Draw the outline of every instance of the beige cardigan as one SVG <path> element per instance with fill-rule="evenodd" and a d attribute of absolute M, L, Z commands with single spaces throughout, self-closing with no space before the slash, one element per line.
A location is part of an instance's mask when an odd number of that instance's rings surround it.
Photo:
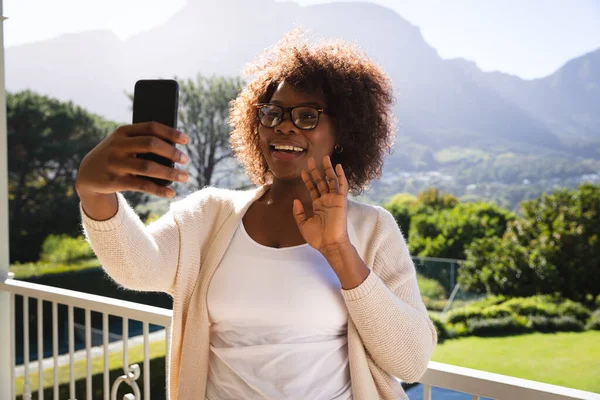
<path fill-rule="evenodd" d="M 131 290 L 166 292 L 174 297 L 170 357 L 167 361 L 167 395 L 172 400 L 204 399 L 209 359 L 209 319 L 206 301 L 209 284 L 244 214 L 251 204 L 265 193 L 268 185 L 249 190 L 239 191 L 207 187 L 171 204 L 169 212 L 146 227 L 119 192 L 117 215 L 106 221 L 96 221 L 88 217 L 80 206 L 84 233 L 107 273 L 120 285 Z M 348 231 L 350 240 L 371 271 L 367 279 L 353 290 L 340 290 L 349 311 L 348 328 L 348 348 L 353 396 L 354 400 L 393 399 L 407 399 L 406 395 L 396 377 L 406 382 L 415 382 L 425 371 L 437 341 L 436 333 L 421 299 L 414 267 L 404 238 L 391 214 L 383 208 L 348 200 Z"/>

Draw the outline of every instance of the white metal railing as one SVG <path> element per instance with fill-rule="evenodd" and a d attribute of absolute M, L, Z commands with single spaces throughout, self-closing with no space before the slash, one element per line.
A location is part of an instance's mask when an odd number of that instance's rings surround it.
<path fill-rule="evenodd" d="M 116 400 L 118 386 L 125 381 L 135 393 L 126 395 L 128 399 L 142 399 L 139 387 L 136 381 L 140 376 L 140 369 L 138 365 L 128 365 L 129 331 L 129 320 L 141 321 L 143 327 L 144 377 L 144 392 L 143 399 L 150 400 L 150 392 L 149 323 L 165 327 L 166 352 L 168 357 L 172 310 L 130 302 L 11 279 L 0 281 L 0 292 L 8 292 L 10 307 L 10 354 L 12 370 L 9 376 L 0 376 L 0 386 L 10 383 L 11 400 L 15 398 L 15 357 L 16 351 L 14 334 L 15 330 L 15 296 L 23 296 L 23 375 L 24 379 L 23 390 L 23 400 L 30 400 L 32 396 L 30 373 L 30 342 L 24 338 L 29 338 L 29 307 L 30 299 L 37 299 L 37 305 L 38 399 L 43 400 L 44 384 L 44 373 L 43 308 L 44 302 L 51 302 L 52 308 L 53 398 L 58 399 L 59 388 L 58 337 L 58 305 L 66 305 L 68 310 L 68 323 L 69 385 L 69 400 L 75 400 L 75 350 L 74 309 L 83 309 L 85 313 L 85 331 L 86 389 L 86 399 L 92 400 L 92 375 L 91 312 L 102 313 L 102 352 L 104 357 L 103 386 L 103 400 Z M 109 342 L 108 321 L 109 315 L 123 317 L 123 338 L 122 342 L 123 362 L 122 366 L 124 374 L 116 379 L 111 386 L 109 380 Z"/>
<path fill-rule="evenodd" d="M 430 361 L 427 371 L 420 380 L 424 391 L 423 400 L 431 400 L 432 387 L 439 387 L 472 395 L 472 400 L 478 400 L 482 397 L 504 400 L 557 400 L 561 399 L 600 400 L 600 394 L 589 392 L 502 375 Z"/>
<path fill-rule="evenodd" d="M 10 376 L 0 376 L 0 386 L 11 384 L 11 400 L 15 395 L 15 340 L 14 336 L 15 310 L 15 296 L 23 296 L 23 319 L 24 337 L 29 337 L 28 304 L 27 298 L 37 298 L 39 388 L 43 388 L 43 340 L 42 333 L 43 310 L 42 305 L 44 301 L 52 303 L 52 313 L 54 384 L 54 399 L 58 398 L 58 379 L 57 310 L 58 304 L 68 305 L 68 325 L 70 372 L 70 400 L 75 400 L 75 390 L 73 364 L 74 344 L 74 330 L 73 315 L 75 308 L 85 309 L 85 333 L 87 366 L 86 387 L 86 399 L 92 400 L 91 349 L 91 326 L 90 315 L 92 311 L 102 313 L 103 322 L 102 327 L 104 364 L 103 399 L 115 400 L 118 386 L 124 382 L 130 385 L 134 393 L 126 395 L 127 399 L 150 400 L 149 331 L 149 324 L 165 326 L 167 351 L 169 351 L 169 330 L 172 314 L 170 310 L 99 296 L 9 279 L 0 283 L 0 292 L 8 292 L 10 297 L 10 321 L 11 333 L 10 348 L 12 371 Z M 470 394 L 473 400 L 478 400 L 482 397 L 496 399 L 559 400 L 557 399 L 600 400 L 600 394 L 588 392 L 444 364 L 431 362 L 426 372 L 419 382 L 423 384 L 424 400 L 431 400 L 432 386 Z M 139 365 L 128 365 L 128 340 L 122 340 L 123 366 L 124 374 L 118 378 L 109 390 L 108 352 L 108 315 L 123 317 L 123 338 L 127 337 L 129 319 L 143 321 L 144 367 L 144 390 L 143 397 L 136 382 L 140 373 Z M 31 399 L 29 356 L 29 342 L 24 340 L 24 381 L 23 400 Z M 38 395 L 38 399 L 43 399 L 43 389 Z"/>

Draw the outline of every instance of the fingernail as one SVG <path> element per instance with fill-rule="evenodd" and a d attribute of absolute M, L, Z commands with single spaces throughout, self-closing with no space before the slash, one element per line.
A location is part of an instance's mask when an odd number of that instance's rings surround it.
<path fill-rule="evenodd" d="M 177 179 L 180 181 L 186 181 L 188 178 L 188 174 L 184 173 L 180 173 L 177 175 Z"/>
<path fill-rule="evenodd" d="M 180 152 L 179 157 L 180 162 L 183 163 L 187 163 L 185 162 L 189 161 L 189 158 L 186 153 Z"/>

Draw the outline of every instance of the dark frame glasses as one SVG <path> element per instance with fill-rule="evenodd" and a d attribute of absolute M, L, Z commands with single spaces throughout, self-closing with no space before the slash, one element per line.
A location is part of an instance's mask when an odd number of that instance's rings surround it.
<path fill-rule="evenodd" d="M 255 104 L 257 111 L 257 117 L 261 125 L 267 128 L 273 128 L 279 125 L 284 121 L 286 111 L 290 114 L 291 121 L 296 128 L 303 130 L 311 130 L 316 128 L 319 122 L 321 113 L 327 113 L 327 109 L 308 106 L 283 107 L 275 104 L 266 103 Z M 316 112 L 316 118 L 311 121 L 306 121 L 303 123 L 300 115 L 297 114 L 302 111 L 302 110 Z M 279 115 L 271 116 L 273 120 L 269 120 L 268 112 L 272 112 L 277 111 Z"/>

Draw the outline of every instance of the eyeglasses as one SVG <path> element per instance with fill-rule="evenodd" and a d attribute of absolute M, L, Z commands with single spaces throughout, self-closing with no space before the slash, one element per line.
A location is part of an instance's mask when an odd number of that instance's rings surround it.
<path fill-rule="evenodd" d="M 327 112 L 325 108 L 319 108 L 308 106 L 299 106 L 287 108 L 272 104 L 264 103 L 260 104 L 256 104 L 258 119 L 263 126 L 269 128 L 274 128 L 283 122 L 285 114 L 285 112 L 289 112 L 293 125 L 299 129 L 304 130 L 310 130 L 315 128 L 318 124 L 321 113 Z"/>

